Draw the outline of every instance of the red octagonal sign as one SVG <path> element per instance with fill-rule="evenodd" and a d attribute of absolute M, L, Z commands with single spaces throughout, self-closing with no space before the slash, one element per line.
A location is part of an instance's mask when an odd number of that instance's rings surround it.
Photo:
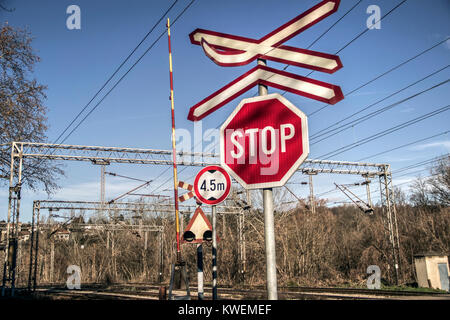
<path fill-rule="evenodd" d="M 271 188 L 283 186 L 308 156 L 309 150 L 307 119 L 306 115 L 280 94 L 271 94 L 242 100 L 238 106 L 220 128 L 220 152 L 221 164 L 245 189 Z"/>

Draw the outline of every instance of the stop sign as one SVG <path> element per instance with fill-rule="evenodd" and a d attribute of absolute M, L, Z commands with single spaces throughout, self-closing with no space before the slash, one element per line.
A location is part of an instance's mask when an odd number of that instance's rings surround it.
<path fill-rule="evenodd" d="M 308 128 L 306 115 L 285 98 L 276 93 L 242 100 L 237 107 L 220 128 L 220 156 L 221 166 L 227 170 L 233 178 L 239 182 L 245 189 L 252 189 L 278 187 L 283 186 L 307 157 L 309 153 Z"/>

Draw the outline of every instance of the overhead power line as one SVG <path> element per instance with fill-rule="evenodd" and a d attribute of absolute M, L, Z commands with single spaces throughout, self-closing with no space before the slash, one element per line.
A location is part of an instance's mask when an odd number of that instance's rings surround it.
<path fill-rule="evenodd" d="M 428 48 L 416 55 L 404 61 L 388 70 L 368 81 L 356 88 L 344 94 L 345 98 L 352 94 L 366 86 L 390 73 L 404 65 L 414 60 L 427 52 L 444 43 L 448 40 L 450 39 L 448 36 L 445 40 L 442 40 L 434 45 Z M 315 111 L 306 116 L 310 117 L 319 112 L 328 106 L 330 105 L 328 104 L 323 106 Z"/>
<path fill-rule="evenodd" d="M 409 146 L 413 145 L 417 143 L 421 142 L 440 136 L 447 134 L 450 132 L 450 130 L 448 130 L 443 132 L 424 138 L 408 143 L 380 152 L 357 160 L 358 162 L 361 161 L 381 155 Z"/>
<path fill-rule="evenodd" d="M 316 194 L 315 197 L 318 198 L 322 197 L 324 195 L 336 192 L 340 191 L 339 190 L 335 188 L 332 189 L 321 193 Z"/>
<path fill-rule="evenodd" d="M 67 131 L 88 107 L 93 101 L 108 84 L 131 57 L 142 44 L 149 36 L 154 30 L 157 26 L 179 0 L 175 0 L 172 4 L 164 13 L 152 27 L 137 45 L 122 62 L 115 70 L 113 73 L 102 86 L 89 101 L 74 118 L 66 127 L 61 134 L 57 137 L 53 143 L 56 144 L 57 142 Z"/>
<path fill-rule="evenodd" d="M 428 164 L 432 163 L 437 162 L 446 158 L 449 157 L 449 154 L 445 154 L 447 155 L 437 157 L 433 157 L 433 158 L 421 161 L 417 163 L 412 164 L 398 169 L 392 172 L 392 174 L 396 174 L 402 172 Z"/>
<path fill-rule="evenodd" d="M 136 181 L 144 182 L 148 182 L 145 180 L 139 179 L 127 176 L 121 175 L 111 172 L 106 172 L 105 170 L 105 174 L 111 175 L 112 176 L 124 178 Z"/>
<path fill-rule="evenodd" d="M 131 71 L 131 70 L 154 45 L 166 32 L 165 30 L 152 44 L 136 62 L 127 72 Z M 173 26 L 176 22 L 190 7 L 194 2 L 196 0 L 191 0 L 191 1 L 182 11 L 174 20 L 171 25 Z M 162 171 L 153 181 L 154 182 L 155 181 L 167 172 L 170 168 L 171 167 L 168 167 Z M 153 193 L 160 188 L 163 184 L 167 182 L 169 180 L 167 180 L 157 187 L 150 191 L 150 193 Z M 179 173 L 181 173 L 187 167 L 180 169 Z M 123 78 L 123 77 L 115 84 L 117 85 Z M 106 93 L 109 94 L 109 93 L 110 92 Z M 171 177 L 168 178 L 171 179 Z"/>
<path fill-rule="evenodd" d="M 413 183 L 415 179 L 411 179 L 411 180 L 398 184 L 394 185 L 397 187 L 402 185 L 409 184 Z M 423 178 L 427 179 L 425 178 L 430 178 L 438 175 L 440 174 L 431 174 L 433 175 L 429 175 L 424 177 Z M 397 179 L 399 177 L 398 175 Z"/>
<path fill-rule="evenodd" d="M 329 138 L 332 137 L 341 132 L 351 128 L 376 116 L 393 108 L 422 94 L 423 94 L 449 82 L 450 80 L 448 79 L 446 80 L 426 89 L 421 91 L 401 100 L 372 112 L 345 124 L 333 129 L 316 137 L 319 137 L 323 135 L 328 134 L 327 136 L 319 140 L 310 144 L 312 145 L 316 144 Z"/>
<path fill-rule="evenodd" d="M 372 200 L 378 199 L 381 197 L 379 193 L 379 190 L 374 190 L 370 192 Z M 406 181 L 399 184 L 394 184 L 394 187 L 398 187 L 407 184 L 409 184 L 413 183 L 415 179 L 411 179 L 408 181 Z M 426 180 L 426 178 L 430 178 L 439 175 L 437 174 L 432 174 L 434 175 L 429 175 L 424 177 Z M 396 178 L 403 176 L 402 174 L 401 176 L 397 176 Z M 364 194 L 359 195 L 362 196 L 364 196 Z M 376 193 L 375 195 L 373 194 Z M 422 169 L 421 171 L 423 171 Z"/>
<path fill-rule="evenodd" d="M 313 45 L 325 35 L 341 21 L 346 16 L 356 7 L 364 0 L 359 0 L 359 1 L 348 10 L 347 10 L 345 14 L 343 15 L 334 23 L 318 37 L 308 46 L 307 45 L 306 49 L 310 49 Z M 281 46 L 283 44 L 281 44 L 268 51 L 266 54 L 271 51 Z M 291 66 L 288 64 L 283 67 L 283 70 L 285 70 Z M 265 80 L 268 80 L 274 76 L 272 75 Z M 284 95 L 288 92 L 287 91 L 283 91 L 285 92 L 281 94 Z M 256 96 L 258 95 L 258 92 L 257 92 L 253 95 Z"/>
<path fill-rule="evenodd" d="M 371 29 L 367 28 L 366 28 L 355 37 L 333 54 L 337 55 L 338 54 L 346 48 L 353 43 L 363 35 Z M 408 0 L 403 0 L 388 12 L 384 15 L 377 21 L 375 23 L 381 22 L 381 21 L 397 9 Z M 329 103 L 321 108 L 307 115 L 309 117 L 319 112 L 329 105 Z M 361 89 L 363 87 L 368 84 L 368 83 L 350 92 L 343 95 L 346 96 L 352 93 L 357 90 Z M 309 73 L 305 76 L 307 77 L 312 74 L 314 70 Z M 284 91 L 283 95 L 286 93 Z"/>
<path fill-rule="evenodd" d="M 104 100 L 118 85 L 134 68 L 142 59 L 154 46 L 165 34 L 167 32 L 166 30 L 160 34 L 145 51 L 135 62 L 125 73 L 101 99 L 80 121 L 66 136 L 60 143 L 64 143 L 73 133 L 97 108 Z M 193 3 L 196 0 L 192 0 L 174 20 L 173 19 L 172 25 L 174 25 L 178 19 L 182 16 Z"/>
<path fill-rule="evenodd" d="M 339 54 L 342 51 L 359 38 L 371 29 L 367 28 L 364 28 L 364 30 L 349 42 L 336 52 L 335 54 Z M 403 0 L 394 7 L 384 15 L 377 21 L 374 23 L 376 24 L 381 21 L 388 16 L 393 12 L 407 1 L 408 0 Z"/>
<path fill-rule="evenodd" d="M 79 127 L 92 113 L 117 86 L 142 59 L 154 46 L 165 34 L 168 31 L 164 30 L 152 43 L 144 52 L 126 72 L 122 76 L 114 85 L 102 98 L 81 120 L 66 136 L 60 143 L 61 144 L 65 142 Z M 180 17 L 188 10 L 195 0 L 191 0 L 190 2 L 172 22 L 172 27 Z M 161 21 L 175 4 L 179 0 L 176 0 L 172 5 L 161 17 L 155 25 L 151 30 L 149 34 L 153 31 L 157 24 L 159 24 Z M 142 43 L 145 39 L 144 38 L 127 58 L 128 59 L 136 50 Z M 118 71 L 117 69 L 108 81 L 108 83 Z M 120 69 L 126 61 L 121 64 Z M 59 135 L 58 139 L 62 136 L 63 135 Z M 145 38 L 149 36 L 146 34 Z M 83 111 L 88 107 L 86 106 Z M 70 125 L 73 124 L 74 120 Z M 103 86 L 101 90 L 105 87 Z M 92 102 L 90 100 L 89 104 Z M 68 128 L 66 128 L 65 133 Z M 79 115 L 76 116 L 79 117 Z"/>
<path fill-rule="evenodd" d="M 395 175 L 396 180 L 397 179 L 401 177 L 408 176 L 416 175 L 417 174 L 428 170 L 428 168 L 424 168 L 426 169 L 422 169 L 411 172 L 404 173 L 400 175 Z"/>
<path fill-rule="evenodd" d="M 136 187 L 131 190 L 126 192 L 115 198 L 109 201 L 108 200 L 108 204 L 111 204 L 120 199 L 128 195 L 129 195 L 135 191 L 139 190 L 140 189 L 149 185 L 153 180 L 150 180 Z"/>
<path fill-rule="evenodd" d="M 333 129 L 329 129 L 349 119 L 362 112 L 367 110 L 380 103 L 390 98 L 411 87 L 431 77 L 443 71 L 449 67 L 449 65 L 445 66 L 410 84 L 369 105 L 340 120 L 312 135 L 311 134 L 311 139 L 316 139 L 322 136 L 334 131 L 358 120 L 358 119 Z M 412 95 L 411 97 L 415 97 L 429 90 L 427 90 L 421 92 L 416 95 Z M 407 100 L 405 99 L 398 102 L 401 103 Z M 430 90 L 435 87 L 428 89 Z"/>
<path fill-rule="evenodd" d="M 355 4 L 342 16 L 334 23 L 324 32 L 310 44 L 307 48 L 308 49 L 310 48 L 319 40 L 333 28 L 346 16 L 358 6 L 363 0 L 360 0 Z M 288 64 L 287 66 L 289 66 Z"/>
<path fill-rule="evenodd" d="M 376 189 L 370 192 L 372 200 L 377 199 L 381 197 L 379 192 L 380 191 Z M 394 184 L 394 187 L 398 187 L 406 184 L 410 184 L 414 182 L 415 179 L 410 179 L 410 180 L 403 182 L 399 184 Z M 424 179 L 430 178 L 436 176 L 440 174 L 433 174 L 431 175 L 425 176 Z M 359 197 L 363 197 L 367 195 L 367 193 L 363 193 L 365 194 L 360 194 Z M 396 178 L 398 178 L 405 175 L 400 175 L 402 176 L 396 176 Z M 423 171 L 425 170 L 421 170 L 419 171 Z M 345 198 L 341 198 L 339 199 L 343 199 Z M 336 191 L 335 188 L 334 191 Z M 337 202 L 332 202 L 335 203 Z M 324 198 L 323 200 L 325 200 Z"/>
<path fill-rule="evenodd" d="M 75 117 L 66 127 L 60 135 L 55 139 L 54 144 L 63 136 L 87 108 L 106 86 L 129 59 L 145 40 L 154 30 L 155 28 L 179 0 L 175 0 L 175 2 L 171 5 L 139 43 L 113 73 L 100 89 L 97 92 Z M 157 39 L 145 52 L 138 60 L 119 80 L 105 95 L 95 106 L 77 125 L 58 145 L 63 144 L 68 138 L 86 119 L 100 104 L 114 89 L 123 79 L 137 64 L 142 58 L 154 45 L 164 34 L 164 33 L 157 38 Z M 195 0 L 192 0 L 177 17 L 174 22 L 190 7 Z M 28 176 L 24 175 L 23 182 L 27 181 Z M 43 159 L 40 159 L 38 165 L 42 163 Z"/>
<path fill-rule="evenodd" d="M 331 156 L 335 156 L 342 153 L 346 152 L 354 148 L 365 144 L 374 140 L 378 139 L 382 137 L 419 122 L 439 114 L 447 111 L 450 109 L 450 105 L 448 105 L 408 121 L 377 133 L 368 137 L 361 139 L 356 142 L 352 143 L 320 156 L 318 157 L 321 158 L 328 157 L 324 159 L 326 159 Z"/>

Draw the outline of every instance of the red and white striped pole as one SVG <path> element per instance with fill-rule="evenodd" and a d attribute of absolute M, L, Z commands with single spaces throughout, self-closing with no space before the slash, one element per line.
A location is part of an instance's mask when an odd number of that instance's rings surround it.
<path fill-rule="evenodd" d="M 171 106 L 172 128 L 172 138 L 173 160 L 173 167 L 174 189 L 175 217 L 176 219 L 176 230 L 177 252 L 177 262 L 181 262 L 181 255 L 180 236 L 179 217 L 178 194 L 177 164 L 176 163 L 176 146 L 175 127 L 174 104 L 173 78 L 172 61 L 171 45 L 170 36 L 170 21 L 168 17 L 167 21 L 168 35 L 169 61 L 170 71 L 170 96 Z"/>

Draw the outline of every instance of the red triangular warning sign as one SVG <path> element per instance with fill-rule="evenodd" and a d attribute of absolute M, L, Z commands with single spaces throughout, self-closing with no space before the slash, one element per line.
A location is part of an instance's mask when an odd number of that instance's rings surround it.
<path fill-rule="evenodd" d="M 195 212 L 189 223 L 184 231 L 183 235 L 186 235 L 188 231 L 193 233 L 194 240 L 190 241 L 187 241 L 184 236 L 182 242 L 185 243 L 202 243 L 204 240 L 205 232 L 212 231 L 212 226 L 210 222 L 203 211 L 199 205 L 195 211 Z"/>

